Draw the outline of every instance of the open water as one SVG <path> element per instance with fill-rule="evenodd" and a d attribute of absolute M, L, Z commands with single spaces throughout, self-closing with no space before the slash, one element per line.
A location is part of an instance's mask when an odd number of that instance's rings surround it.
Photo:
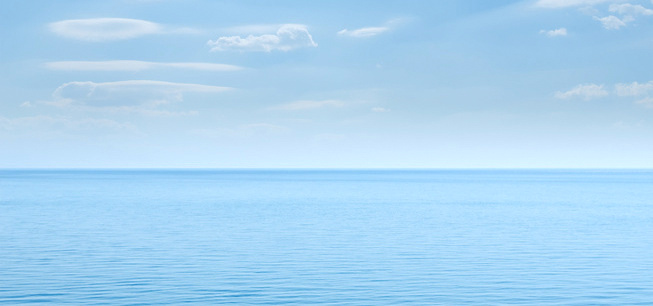
<path fill-rule="evenodd" d="M 0 304 L 99 304 L 124 305 L 171 304 L 300 304 L 391 305 L 404 304 L 447 305 L 653 305 L 653 171 L 578 170 L 501 170 L 421 171 L 197 170 L 153 171 L 70 170 L 0 170 Z"/>

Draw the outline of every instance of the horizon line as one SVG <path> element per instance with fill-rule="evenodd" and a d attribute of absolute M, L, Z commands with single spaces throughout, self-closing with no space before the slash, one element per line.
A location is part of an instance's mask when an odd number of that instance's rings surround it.
<path fill-rule="evenodd" d="M 652 167 L 547 167 L 450 167 L 426 167 L 422 168 L 412 167 L 363 167 L 359 168 L 345 167 L 340 168 L 334 167 L 233 167 L 207 167 L 203 168 L 197 167 L 32 167 L 16 167 L 8 168 L 0 167 L 0 171 L 60 171 L 64 170 L 75 171 L 111 170 L 120 171 L 142 171 L 146 170 L 153 171 L 187 171 L 191 170 L 202 171 L 299 171 L 398 171 L 474 171 L 485 170 L 490 171 L 495 170 L 549 170 L 553 171 L 558 170 L 584 170 L 588 171 L 607 170 L 628 170 L 653 171 Z"/>

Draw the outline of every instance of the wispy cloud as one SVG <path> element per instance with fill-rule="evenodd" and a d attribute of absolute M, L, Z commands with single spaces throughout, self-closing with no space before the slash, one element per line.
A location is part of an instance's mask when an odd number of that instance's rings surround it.
<path fill-rule="evenodd" d="M 614 90 L 610 92 L 604 89 L 604 85 L 588 84 L 581 84 L 566 92 L 556 92 L 555 97 L 560 99 L 579 98 L 586 100 L 612 95 L 620 97 L 633 97 L 635 103 L 649 108 L 653 108 L 653 98 L 650 93 L 653 93 L 653 80 L 645 83 L 634 82 L 630 83 L 619 83 L 614 85 Z"/>
<path fill-rule="evenodd" d="M 352 30 L 344 29 L 337 32 L 338 35 L 359 38 L 363 38 L 376 36 L 382 34 L 391 30 L 397 26 L 405 21 L 404 19 L 392 19 L 381 26 L 377 26 L 365 27 Z"/>
<path fill-rule="evenodd" d="M 549 37 L 567 36 L 567 29 L 565 28 L 557 28 L 559 29 L 549 30 L 541 30 L 540 33 L 545 35 Z"/>
<path fill-rule="evenodd" d="M 587 100 L 603 97 L 609 95 L 608 91 L 605 90 L 603 85 L 591 84 L 581 84 L 567 91 L 563 92 L 559 92 L 555 93 L 555 97 L 559 99 L 566 99 L 579 97 Z"/>
<path fill-rule="evenodd" d="M 628 84 L 620 83 L 615 85 L 615 93 L 620 96 L 637 96 L 648 95 L 650 91 L 653 91 L 653 81 L 650 81 L 646 83 L 641 83 L 635 82 Z"/>
<path fill-rule="evenodd" d="M 628 3 L 622 4 L 611 4 L 608 11 L 619 14 L 622 17 L 619 17 L 612 15 L 605 17 L 600 17 L 595 16 L 594 19 L 600 21 L 605 29 L 614 30 L 627 26 L 627 22 L 628 23 L 635 21 L 637 16 L 648 16 L 653 15 L 653 10 L 646 8 L 641 5 L 635 5 Z"/>
<path fill-rule="evenodd" d="M 338 32 L 338 34 L 343 36 L 358 37 L 370 37 L 375 36 L 381 34 L 390 30 L 390 28 L 386 27 L 365 27 L 363 28 L 356 29 L 354 30 L 350 30 L 344 29 Z"/>
<path fill-rule="evenodd" d="M 635 103 L 643 106 L 649 108 L 653 108 L 653 97 L 650 95 L 653 90 L 653 81 L 650 81 L 646 83 L 641 83 L 635 82 L 628 84 L 620 83 L 615 85 L 615 92 L 618 96 L 633 97 L 637 98 Z"/>
<path fill-rule="evenodd" d="M 615 12 L 624 15 L 653 15 L 653 10 L 646 8 L 641 5 L 635 5 L 628 3 L 622 4 L 611 4 L 609 8 L 609 12 Z"/>
<path fill-rule="evenodd" d="M 173 62 L 169 63 L 161 62 L 153 62 L 129 60 L 113 60 L 111 61 L 65 61 L 49 62 L 44 65 L 48 68 L 55 70 L 78 71 L 140 71 L 161 68 L 173 68 L 208 71 L 236 71 L 244 68 L 232 65 L 212 63 L 192 62 Z"/>
<path fill-rule="evenodd" d="M 612 2 L 615 0 L 539 0 L 534 4 L 538 7 L 547 8 L 565 8 L 569 7 L 588 6 L 608 2 Z"/>
<path fill-rule="evenodd" d="M 133 107 L 149 109 L 153 109 L 159 106 L 175 102 L 183 101 L 183 94 L 192 92 L 203 93 L 216 93 L 223 92 L 231 88 L 197 84 L 167 82 L 150 80 L 130 80 L 124 81 L 97 83 L 88 81 L 84 82 L 72 82 L 66 83 L 58 87 L 53 93 L 54 101 L 49 104 L 65 107 L 76 106 L 110 108 L 119 111 L 121 106 L 124 110 L 129 110 L 129 107 Z"/>
<path fill-rule="evenodd" d="M 253 35 L 251 34 L 245 37 L 237 36 L 224 36 L 214 40 L 210 40 L 206 43 L 211 47 L 211 51 L 227 51 L 231 50 L 240 51 L 257 51 L 270 52 L 274 50 L 287 51 L 299 48 L 308 47 L 318 47 L 308 30 L 307 26 L 299 24 L 285 24 L 280 26 L 274 34 Z"/>
<path fill-rule="evenodd" d="M 276 106 L 271 108 L 273 109 L 294 111 L 299 110 L 306 110 L 322 108 L 327 107 L 341 107 L 345 105 L 344 101 L 336 100 L 304 100 L 300 101 L 297 101 Z"/>
<path fill-rule="evenodd" d="M 599 21 L 605 29 L 612 30 L 617 30 L 621 28 L 626 27 L 628 23 L 635 21 L 637 16 L 648 16 L 653 15 L 653 10 L 645 7 L 639 4 L 623 3 L 623 0 L 538 0 L 534 5 L 541 8 L 558 8 L 581 7 L 582 11 L 589 15 L 593 15 L 594 20 Z M 595 7 L 594 6 L 603 3 L 611 3 L 607 11 L 612 14 L 605 16 L 600 16 L 601 12 L 604 8 L 599 6 Z"/>
<path fill-rule="evenodd" d="M 612 30 L 616 30 L 626 26 L 626 22 L 632 21 L 632 18 L 622 19 L 613 15 L 608 16 L 604 17 L 600 17 L 594 16 L 593 18 L 598 21 L 600 21 L 602 25 L 605 29 Z"/>
<path fill-rule="evenodd" d="M 103 42 L 129 39 L 139 37 L 144 35 L 160 33 L 163 31 L 163 27 L 156 23 L 148 21 L 136 19 L 118 18 L 93 18 L 89 19 L 77 19 L 60 21 L 49 24 L 49 29 L 54 33 L 62 37 L 86 41 L 97 42 Z"/>

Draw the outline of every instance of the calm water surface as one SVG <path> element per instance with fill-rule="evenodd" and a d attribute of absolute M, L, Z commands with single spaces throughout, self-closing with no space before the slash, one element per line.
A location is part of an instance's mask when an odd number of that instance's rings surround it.
<path fill-rule="evenodd" d="M 653 305 L 653 171 L 490 171 L 36 171 L 0 170 L 0 304 L 305 304 L 390 304 L 495 305 L 516 304 L 557 305 Z"/>

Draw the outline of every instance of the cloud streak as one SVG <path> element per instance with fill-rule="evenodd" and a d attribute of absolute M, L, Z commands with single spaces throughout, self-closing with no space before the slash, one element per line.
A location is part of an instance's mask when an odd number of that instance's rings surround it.
<path fill-rule="evenodd" d="M 118 18 L 92 18 L 90 19 L 80 19 L 66 20 L 50 23 L 48 27 L 54 33 L 62 37 L 79 40 L 93 42 L 105 42 L 130 39 L 146 35 L 159 33 L 163 32 L 163 27 L 156 23 L 148 21 L 136 19 Z"/>
<path fill-rule="evenodd" d="M 567 99 L 579 97 L 585 100 L 589 100 L 606 96 L 610 93 L 603 88 L 603 85 L 591 84 L 581 84 L 567 91 L 563 92 L 559 92 L 555 93 L 555 97 L 559 99 Z"/>
<path fill-rule="evenodd" d="M 400 24 L 406 22 L 407 20 L 398 18 L 400 19 L 393 19 L 386 22 L 383 26 L 378 26 L 364 27 L 352 30 L 344 29 L 337 32 L 338 35 L 343 36 L 358 38 L 366 38 L 376 36 L 388 32 Z"/>
<path fill-rule="evenodd" d="M 318 47 L 308 30 L 307 26 L 299 24 L 285 24 L 280 26 L 274 34 L 252 35 L 251 34 L 245 37 L 237 36 L 224 36 L 214 40 L 210 40 L 206 43 L 211 47 L 210 51 L 243 51 L 266 52 L 270 52 L 274 50 L 285 51 L 289 51 L 295 49 L 307 47 Z"/>
<path fill-rule="evenodd" d="M 564 8 L 571 7 L 586 6 L 590 6 L 601 3 L 615 1 L 613 0 L 538 0 L 535 5 L 535 6 L 543 8 Z"/>
<path fill-rule="evenodd" d="M 218 93 L 226 91 L 230 89 L 229 87 L 223 87 L 207 85 L 184 83 L 178 83 L 149 80 L 129 80 L 127 81 L 107 82 L 99 83 L 87 81 L 85 82 L 69 82 L 61 85 L 52 93 L 55 101 L 51 103 L 57 106 L 65 106 L 80 105 L 90 107 L 121 107 L 136 106 L 152 108 L 173 102 L 183 101 L 183 93 Z"/>
<path fill-rule="evenodd" d="M 49 62 L 45 64 L 46 67 L 53 70 L 74 71 L 139 71 L 163 68 L 171 68 L 195 70 L 208 71 L 236 71 L 244 69 L 238 66 L 223 64 L 195 62 L 173 62 L 169 63 L 159 62 L 153 62 L 129 60 L 113 60 L 111 61 L 65 61 Z"/>
<path fill-rule="evenodd" d="M 390 30 L 390 28 L 388 27 L 366 27 L 357 29 L 353 30 L 350 30 L 344 29 L 338 32 L 338 35 L 345 36 L 361 38 L 375 36 L 381 34 Z"/>

